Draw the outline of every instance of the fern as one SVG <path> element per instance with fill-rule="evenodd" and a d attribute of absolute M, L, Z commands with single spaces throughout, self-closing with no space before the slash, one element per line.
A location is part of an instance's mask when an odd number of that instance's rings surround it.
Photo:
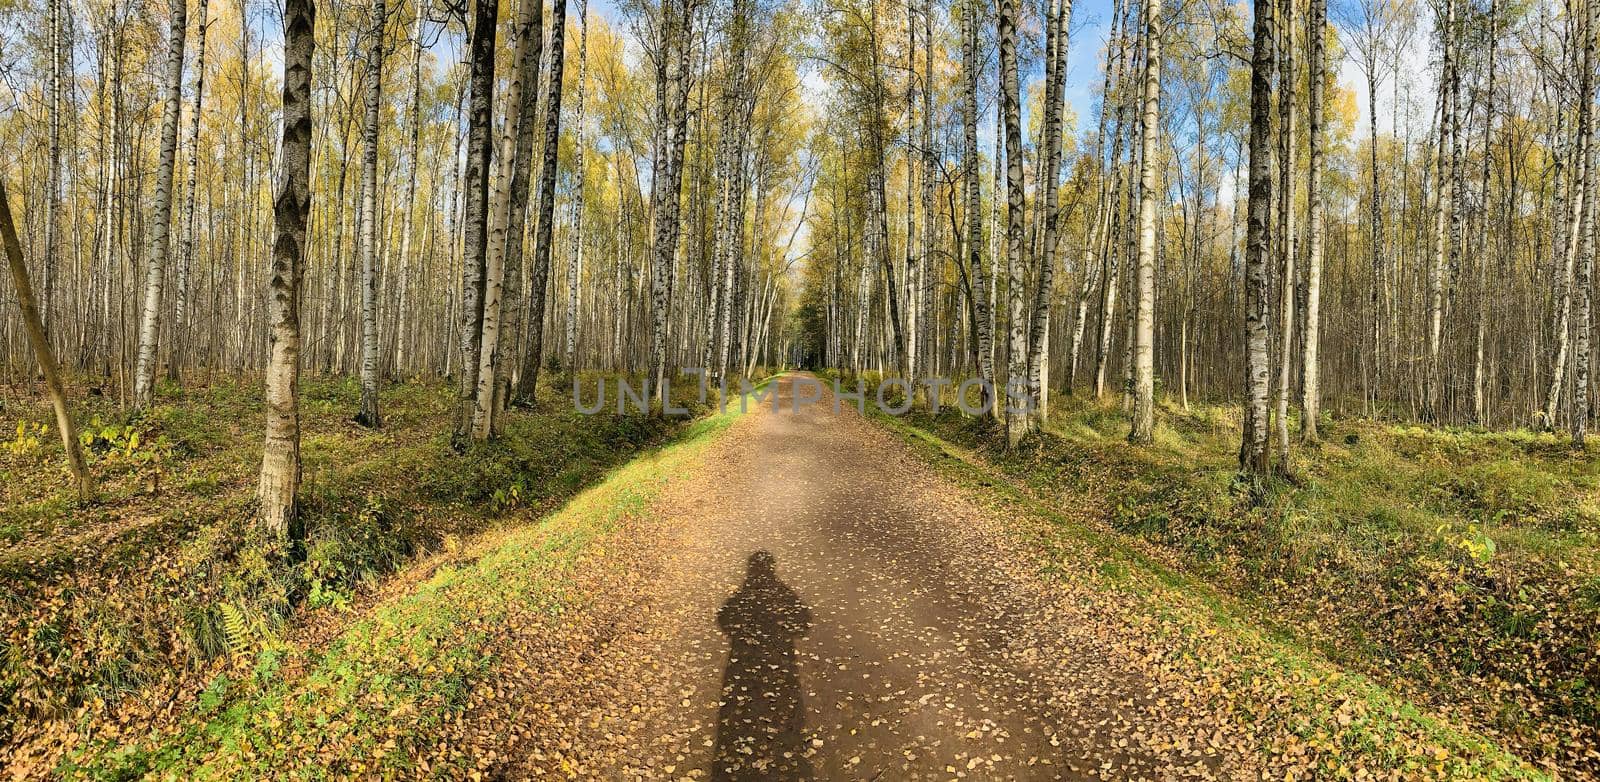
<path fill-rule="evenodd" d="M 232 603 L 224 603 L 219 606 L 229 652 L 236 655 L 243 653 L 249 645 L 252 635 L 250 623 L 242 611 Z"/>

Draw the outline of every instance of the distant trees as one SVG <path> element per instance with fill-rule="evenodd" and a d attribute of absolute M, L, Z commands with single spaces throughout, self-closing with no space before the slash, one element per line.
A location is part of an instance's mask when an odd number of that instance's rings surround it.
<path fill-rule="evenodd" d="M 1436 4 L 1425 19 L 1414 0 L 1336 2 L 1291 0 L 1245 9 L 1117 0 L 1105 21 L 1102 68 L 1090 75 L 1067 68 L 1071 25 L 1072 3 L 907 2 L 890 13 L 866 0 L 825 0 L 819 11 L 790 0 L 651 0 L 595 15 L 581 2 L 569 35 L 566 3 L 522 2 L 502 21 L 495 0 L 450 9 L 407 0 L 334 5 L 314 35 L 311 122 L 297 333 L 311 371 L 359 377 L 358 421 L 378 426 L 384 382 L 417 374 L 447 376 L 456 389 L 451 441 L 462 450 L 503 430 L 509 406 L 547 394 L 548 368 L 645 372 L 657 405 L 681 367 L 703 366 L 723 380 L 789 360 L 897 375 L 980 377 L 1002 393 L 988 401 L 1013 445 L 1043 425 L 1052 394 L 1087 392 L 1128 414 L 1135 445 L 1156 438 L 1165 398 L 1243 401 L 1242 465 L 1254 477 L 1289 471 L 1293 445 L 1316 447 L 1331 412 L 1483 426 L 1535 425 L 1584 442 L 1592 410 L 1596 62 L 1589 0 Z M 4 48 L 20 110 L 0 116 L 0 144 L 13 151 L 18 240 L 33 259 L 40 318 L 67 375 L 82 374 L 135 409 L 155 405 L 161 361 L 172 381 L 278 366 L 284 313 L 268 291 L 280 211 L 272 71 L 258 6 L 176 2 L 139 15 L 120 0 L 75 22 L 73 3 L 44 0 L 0 11 L 28 45 Z M 25 323 L 0 316 L 0 347 L 11 373 L 34 364 Z M 1356 64 L 1360 83 L 1342 84 L 1327 60 L 1342 53 Z M 440 60 L 442 35 L 465 36 L 460 63 Z M 1068 110 L 1075 79 L 1096 92 Z M 1421 51 L 1434 74 L 1412 73 Z"/>

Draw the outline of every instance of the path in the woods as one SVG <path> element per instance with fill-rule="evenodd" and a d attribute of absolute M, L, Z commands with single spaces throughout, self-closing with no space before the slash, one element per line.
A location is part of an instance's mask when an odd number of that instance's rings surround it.
<path fill-rule="evenodd" d="M 1235 777 L 1240 759 L 1217 749 L 1218 728 L 1189 710 L 1194 698 L 1181 681 L 1157 681 L 1120 654 L 1104 611 L 1039 576 L 1037 556 L 1013 542 L 1004 525 L 931 470 L 902 442 L 847 407 L 837 415 L 828 403 L 791 413 L 792 377 L 779 386 L 784 411 L 760 410 L 738 420 L 697 468 L 676 478 L 655 504 L 646 550 L 618 554 L 636 559 L 614 599 L 621 602 L 594 637 L 568 646 L 579 659 L 535 689 L 505 693 L 524 702 L 517 714 L 547 713 L 530 738 L 504 750 L 500 774 L 513 779 L 545 771 L 591 779 L 1034 779 Z"/>

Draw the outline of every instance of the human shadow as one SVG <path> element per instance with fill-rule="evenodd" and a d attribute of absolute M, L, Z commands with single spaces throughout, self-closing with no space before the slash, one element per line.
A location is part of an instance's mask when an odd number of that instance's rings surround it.
<path fill-rule="evenodd" d="M 738 591 L 724 603 L 717 615 L 718 628 L 729 637 L 731 646 L 723 683 L 712 779 L 730 782 L 746 780 L 809 780 L 814 772 L 805 753 L 803 700 L 798 677 L 795 643 L 811 626 L 811 612 L 794 591 L 777 577 L 774 556 L 765 550 L 750 554 L 744 581 Z"/>

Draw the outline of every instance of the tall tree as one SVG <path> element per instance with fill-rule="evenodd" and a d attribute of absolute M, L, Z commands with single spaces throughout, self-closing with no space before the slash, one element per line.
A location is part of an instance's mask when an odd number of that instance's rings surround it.
<path fill-rule="evenodd" d="M 574 169 L 575 182 L 571 206 L 571 244 L 569 252 L 567 276 L 568 284 L 565 325 L 565 345 L 563 355 L 563 365 L 569 373 L 576 371 L 579 310 L 584 241 L 584 205 L 587 145 L 585 111 L 586 107 L 589 66 L 588 59 L 588 0 L 578 0 L 580 33 L 578 51 L 579 71 L 574 120 L 576 136 L 576 151 Z"/>
<path fill-rule="evenodd" d="M 1137 294 L 1133 352 L 1133 408 L 1129 441 L 1141 444 L 1154 442 L 1154 318 L 1156 246 L 1156 200 L 1161 194 L 1156 185 L 1157 146 L 1160 138 L 1159 114 L 1162 24 L 1160 0 L 1143 0 L 1145 19 L 1145 66 L 1142 83 L 1143 95 L 1141 117 L 1140 188 L 1136 290 Z"/>
<path fill-rule="evenodd" d="M 545 134 L 540 174 L 538 210 L 533 265 L 530 276 L 527 346 L 521 385 L 522 396 L 531 403 L 534 399 L 543 355 L 543 331 L 547 299 L 547 288 L 553 248 L 553 239 L 556 171 L 559 159 L 560 118 L 564 59 L 564 37 L 566 0 L 552 0 L 549 68 L 546 77 L 547 92 L 544 100 Z"/>
<path fill-rule="evenodd" d="M 1061 118 L 1068 57 L 1071 0 L 1052 0 L 1046 26 L 1047 62 L 1044 104 L 1042 171 L 1037 198 L 1043 200 L 1043 224 L 1039 279 L 1032 308 L 1028 354 L 1028 389 L 1035 412 L 1028 420 L 1029 430 L 1036 429 L 1046 414 L 1049 341 L 1055 270 L 1060 230 L 1059 178 L 1062 155 L 1062 137 Z"/>
<path fill-rule="evenodd" d="M 285 0 L 283 17 L 284 55 L 282 130 L 278 176 L 273 200 L 275 233 L 272 246 L 270 294 L 266 303 L 269 322 L 269 355 L 265 380 L 266 412 L 265 438 L 258 493 L 260 519 L 276 541 L 297 535 L 297 493 L 301 477 L 299 405 L 300 317 L 307 221 L 311 206 L 309 180 L 312 134 L 311 103 L 311 71 L 315 40 L 315 6 L 313 0 Z"/>
<path fill-rule="evenodd" d="M 1592 284 L 1595 252 L 1596 196 L 1597 169 L 1600 165 L 1600 126 L 1594 117 L 1595 53 L 1595 17 L 1593 0 L 1578 0 L 1579 24 L 1581 31 L 1581 68 L 1579 82 L 1579 134 L 1585 141 L 1582 188 L 1583 210 L 1578 229 L 1581 236 L 1581 247 L 1574 280 L 1576 300 L 1572 404 L 1569 423 L 1572 446 L 1584 449 L 1589 410 L 1592 321 Z"/>
<path fill-rule="evenodd" d="M 971 280 L 970 315 L 975 325 L 976 368 L 979 378 L 995 383 L 996 377 L 993 362 L 994 355 L 991 304 L 992 300 L 983 266 L 983 253 L 978 134 L 978 89 L 982 67 L 978 52 L 982 7 L 980 0 L 966 0 L 961 7 L 963 33 L 961 37 L 963 74 L 961 115 L 964 149 L 963 172 L 966 264 Z"/>
<path fill-rule="evenodd" d="M 11 211 L 4 183 L 0 181 L 0 237 L 27 335 L 46 385 L 67 459 L 69 469 L 73 476 L 78 500 L 85 503 L 94 497 L 95 487 L 86 463 L 81 443 L 66 400 L 64 385 L 36 300 Z"/>
<path fill-rule="evenodd" d="M 145 275 L 135 371 L 134 403 L 138 407 L 148 407 L 153 401 L 162 296 L 169 250 L 168 238 L 171 221 L 172 191 L 181 100 L 186 30 L 186 0 L 171 0 L 167 59 L 163 85 L 163 103 L 155 186 L 146 233 L 147 241 Z"/>
<path fill-rule="evenodd" d="M 1325 247 L 1326 220 L 1323 189 L 1323 168 L 1325 164 L 1325 147 L 1323 115 L 1326 73 L 1326 52 L 1327 0 L 1310 0 L 1310 14 L 1306 25 L 1309 40 L 1310 70 L 1308 105 L 1309 122 L 1308 139 L 1310 160 L 1307 182 L 1309 232 L 1302 331 L 1303 337 L 1301 405 L 1301 441 L 1308 445 L 1318 442 L 1317 420 L 1320 400 L 1319 368 L 1321 278 Z"/>
<path fill-rule="evenodd" d="M 1455 119 L 1457 12 L 1457 0 L 1444 0 L 1442 14 L 1438 27 L 1443 47 L 1439 99 L 1439 123 L 1435 149 L 1435 192 L 1433 245 L 1427 285 L 1427 330 L 1421 416 L 1424 421 L 1437 421 L 1442 368 L 1441 364 L 1447 268 L 1454 254 L 1450 228 L 1455 205 L 1453 161 L 1456 132 Z"/>
<path fill-rule="evenodd" d="M 463 182 L 464 190 L 462 272 L 460 303 L 460 351 L 457 416 L 453 439 L 456 449 L 464 449 L 473 435 L 478 397 L 478 381 L 485 314 L 485 290 L 489 208 L 488 193 L 490 174 L 495 42 L 499 0 L 476 0 L 467 56 L 469 70 L 468 135 Z"/>
<path fill-rule="evenodd" d="M 1242 475 L 1257 485 L 1268 476 L 1271 466 L 1268 439 L 1269 418 L 1268 411 L 1270 360 L 1268 344 L 1268 266 L 1271 254 L 1272 166 L 1271 133 L 1272 76 L 1275 60 L 1275 0 L 1254 0 L 1253 45 L 1251 58 L 1249 146 L 1246 249 L 1245 266 L 1245 386 L 1244 425 L 1239 459 Z"/>
<path fill-rule="evenodd" d="M 355 420 L 363 426 L 374 428 L 381 426 L 378 392 L 379 388 L 378 298 L 377 283 L 378 270 L 377 231 L 378 211 L 377 188 L 385 31 L 387 19 L 385 0 L 372 0 L 365 78 L 366 82 L 363 129 L 363 149 L 359 237 L 361 270 L 360 406 Z"/>
<path fill-rule="evenodd" d="M 1298 252 L 1295 213 L 1295 174 L 1298 140 L 1296 136 L 1297 117 L 1295 96 L 1298 76 L 1293 55 L 1296 47 L 1294 17 L 1296 0 L 1280 0 L 1278 32 L 1280 37 L 1279 80 L 1278 84 L 1279 148 L 1278 239 L 1280 249 L 1279 300 L 1279 358 L 1274 425 L 1279 471 L 1288 472 L 1290 443 L 1288 417 L 1293 362 L 1296 264 Z"/>
<path fill-rule="evenodd" d="M 491 212 L 485 262 L 485 300 L 472 427 L 474 439 L 486 440 L 498 430 L 512 364 L 501 342 L 503 337 L 515 337 L 514 326 L 519 323 L 522 250 L 527 211 L 538 98 L 538 77 L 543 45 L 543 3 L 539 0 L 525 0 L 519 5 L 514 30 L 513 69 L 505 97 L 506 116 L 500 141 L 499 172 L 490 206 Z"/>
<path fill-rule="evenodd" d="M 185 196 L 186 201 L 182 216 L 185 225 L 180 237 L 173 321 L 171 331 L 173 336 L 168 371 L 168 378 L 176 383 L 179 379 L 182 367 L 190 354 L 193 340 L 190 334 L 190 281 L 193 262 L 198 202 L 197 173 L 200 157 L 199 142 L 205 81 L 206 36 L 208 24 L 208 0 L 198 0 L 196 31 L 195 83 L 189 130 L 184 145 L 188 150 Z"/>
<path fill-rule="evenodd" d="M 655 115 L 657 131 L 651 181 L 651 207 L 654 223 L 650 251 L 651 273 L 650 277 L 651 303 L 650 382 L 659 410 L 665 407 L 668 368 L 667 319 L 671 296 L 670 277 L 679 237 L 679 204 L 681 196 L 683 151 L 687 121 L 687 69 L 693 8 L 690 0 L 661 0 L 655 54 Z"/>
<path fill-rule="evenodd" d="M 1006 168 L 1006 266 L 1008 275 L 1009 327 L 1007 387 L 1026 388 L 1026 344 L 1024 294 L 1026 285 L 1024 260 L 1022 256 L 1024 205 L 1023 156 L 1017 53 L 1017 26 L 1019 11 L 1017 0 L 999 0 L 997 23 L 999 39 L 1000 83 Z M 1008 399 L 1006 403 L 1007 444 L 1015 447 L 1027 431 L 1027 415 Z"/>

